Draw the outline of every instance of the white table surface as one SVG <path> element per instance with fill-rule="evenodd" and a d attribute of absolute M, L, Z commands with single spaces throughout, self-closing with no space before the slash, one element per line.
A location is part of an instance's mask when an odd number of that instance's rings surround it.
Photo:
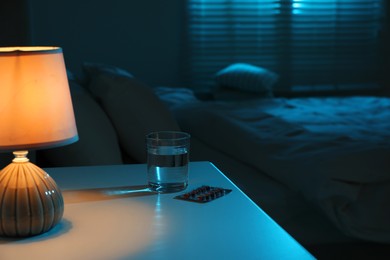
<path fill-rule="evenodd" d="M 315 259 L 307 251 L 278 225 L 209 162 L 190 162 L 190 178 L 188 191 L 203 185 L 207 185 L 233 189 L 231 193 L 219 199 L 203 204 L 174 199 L 175 196 L 185 192 L 166 194 L 156 194 L 142 190 L 146 183 L 146 164 L 59 168 L 51 168 L 45 169 L 56 181 L 62 190 L 65 202 L 65 213 L 62 221 L 50 231 L 39 236 L 21 239 L 0 238 L 0 260 L 37 259 L 63 260 L 91 259 L 95 260 L 128 259 L 302 259 Z"/>

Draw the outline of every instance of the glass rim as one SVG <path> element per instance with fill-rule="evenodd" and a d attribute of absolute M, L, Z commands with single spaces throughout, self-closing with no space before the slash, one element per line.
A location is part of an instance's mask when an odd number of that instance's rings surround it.
<path fill-rule="evenodd" d="M 147 140 L 168 140 L 166 141 L 173 140 L 185 140 L 190 138 L 191 136 L 189 133 L 181 131 L 155 131 L 147 134 L 146 137 Z M 162 135 L 167 135 L 169 134 L 173 134 L 169 137 L 165 136 L 165 137 Z"/>

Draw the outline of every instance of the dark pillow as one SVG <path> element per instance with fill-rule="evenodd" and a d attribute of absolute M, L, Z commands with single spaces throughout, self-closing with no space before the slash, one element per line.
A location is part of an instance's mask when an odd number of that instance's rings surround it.
<path fill-rule="evenodd" d="M 102 73 L 108 73 L 116 75 L 120 75 L 130 77 L 134 77 L 131 73 L 124 69 L 115 66 L 102 63 L 90 62 L 84 62 L 83 65 L 83 70 L 85 74 L 89 79 L 90 80 L 94 77 Z"/>
<path fill-rule="evenodd" d="M 217 84 L 220 88 L 224 88 L 233 89 L 253 93 L 260 94 L 264 96 L 272 96 L 272 89 L 274 85 L 278 79 L 278 75 L 271 71 L 264 68 L 255 66 L 250 64 L 242 63 L 236 63 L 231 65 L 230 65 L 216 73 L 216 80 Z"/>
<path fill-rule="evenodd" d="M 100 103 L 110 118 L 117 131 L 121 146 L 126 153 L 137 161 L 142 163 L 146 162 L 146 155 L 145 138 L 146 134 L 153 131 L 168 130 L 180 131 L 179 127 L 176 121 L 166 105 L 159 99 L 151 88 L 142 82 L 131 76 L 113 72 L 105 69 L 97 70 L 89 68 L 86 72 L 95 71 L 96 74 L 90 74 L 91 81 L 88 87 L 90 91 Z"/>
<path fill-rule="evenodd" d="M 79 138 L 79 141 L 69 145 L 56 148 L 37 151 L 37 159 L 39 163 L 43 167 L 73 166 L 90 165 L 122 164 L 122 159 L 118 139 L 114 128 L 109 119 L 103 110 L 99 105 L 83 87 L 74 82 L 70 81 L 70 87 L 75 116 Z"/>

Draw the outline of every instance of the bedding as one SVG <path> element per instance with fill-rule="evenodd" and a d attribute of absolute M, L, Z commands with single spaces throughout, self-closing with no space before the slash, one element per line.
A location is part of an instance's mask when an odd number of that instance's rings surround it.
<path fill-rule="evenodd" d="M 321 214 L 298 193 L 290 189 L 284 184 L 276 180 L 270 176 L 247 164 L 233 158 L 222 151 L 216 150 L 199 140 L 195 136 L 191 136 L 191 146 L 190 161 L 210 161 L 214 164 L 248 196 L 253 201 L 270 216 L 290 234 L 301 243 L 305 245 L 313 245 L 335 243 L 341 242 L 345 243 L 354 241 L 340 232 L 330 221 Z"/>
<path fill-rule="evenodd" d="M 383 97 L 330 97 L 326 98 L 262 98 L 236 102 L 206 101 L 191 101 L 185 102 L 185 98 L 170 106 L 182 130 L 190 132 L 192 136 L 213 149 L 224 153 L 235 160 L 251 167 L 265 174 L 303 196 L 305 200 L 315 207 L 342 232 L 349 237 L 379 242 L 390 242 L 390 161 L 390 99 Z M 165 89 L 165 98 L 169 96 Z"/>

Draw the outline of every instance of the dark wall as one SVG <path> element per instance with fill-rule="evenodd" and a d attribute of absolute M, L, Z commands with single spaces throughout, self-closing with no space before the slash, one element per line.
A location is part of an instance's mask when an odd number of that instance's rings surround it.
<path fill-rule="evenodd" d="M 0 46 L 6 46 L 27 45 L 31 44 L 31 34 L 29 20 L 30 22 L 30 11 L 29 0 L 10 0 L 8 1 L 4 0 L 0 2 Z"/>
<path fill-rule="evenodd" d="M 180 85 L 180 52 L 182 44 L 182 27 L 184 23 L 184 0 L 171 0 L 167 1 L 155 0 L 130 1 L 124 0 L 59 0 L 50 2 L 43 0 L 31 0 L 31 13 L 33 44 L 38 45 L 54 45 L 63 47 L 66 64 L 68 68 L 76 72 L 81 71 L 81 65 L 84 61 L 105 63 L 118 66 L 127 69 L 135 76 L 152 85 Z"/>

